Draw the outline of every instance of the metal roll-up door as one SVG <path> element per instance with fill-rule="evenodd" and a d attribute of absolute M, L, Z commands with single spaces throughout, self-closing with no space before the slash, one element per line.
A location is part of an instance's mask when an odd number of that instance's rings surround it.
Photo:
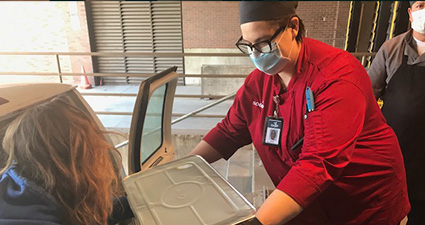
<path fill-rule="evenodd" d="M 182 39 L 181 6 L 181 2 L 176 2 L 152 2 L 152 25 L 154 44 L 154 48 L 155 52 L 164 52 L 181 53 L 183 52 Z M 183 73 L 183 61 L 181 57 L 178 61 L 176 57 L 155 57 L 155 70 L 159 72 L 169 68 L 171 64 L 178 67 L 178 73 Z"/>
<path fill-rule="evenodd" d="M 103 52 L 149 52 L 172 53 L 183 53 L 182 34 L 181 11 L 181 2 L 176 1 L 170 2 L 165 1 L 157 2 L 131 1 L 91 1 L 87 3 L 87 14 L 92 51 Z M 172 66 L 178 66 L 178 73 L 184 73 L 183 62 L 183 57 L 140 57 L 136 56 L 120 57 L 112 57 L 101 56 L 93 58 L 94 70 L 101 73 L 129 73 L 128 77 L 102 77 L 103 83 L 111 84 L 126 83 L 139 83 L 146 78 L 136 77 L 132 77 L 130 73 L 157 73 L 166 69 Z M 184 83 L 181 79 L 179 83 Z"/>
<path fill-rule="evenodd" d="M 91 8 L 91 15 L 93 18 L 92 23 L 92 27 L 93 36 L 89 38 L 92 38 L 95 49 L 91 51 L 106 52 L 124 52 L 124 47 L 121 17 L 120 4 L 121 3 L 112 1 L 106 2 L 98 2 L 94 1 L 90 2 Z M 96 72 L 119 73 L 126 73 L 125 59 L 122 57 L 93 57 L 95 69 Z M 119 80 L 125 80 L 125 78 L 117 78 Z M 114 76 L 109 78 L 113 80 Z"/>

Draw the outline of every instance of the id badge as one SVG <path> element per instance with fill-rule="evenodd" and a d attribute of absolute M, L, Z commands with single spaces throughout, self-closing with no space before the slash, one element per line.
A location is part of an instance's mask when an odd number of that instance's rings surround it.
<path fill-rule="evenodd" d="M 265 122 L 263 134 L 263 144 L 265 145 L 276 146 L 280 146 L 281 142 L 281 136 L 283 124 L 283 119 L 278 117 L 266 117 Z"/>

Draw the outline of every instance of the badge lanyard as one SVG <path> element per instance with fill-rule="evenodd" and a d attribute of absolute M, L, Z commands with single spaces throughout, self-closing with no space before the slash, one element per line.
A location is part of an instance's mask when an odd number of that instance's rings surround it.
<path fill-rule="evenodd" d="M 263 135 L 263 144 L 266 145 L 279 147 L 281 143 L 281 135 L 283 127 L 283 118 L 278 116 L 279 110 L 279 106 L 280 102 L 279 95 L 273 96 L 273 100 L 275 104 L 275 109 L 272 116 L 266 117 L 264 126 Z M 306 87 L 306 112 L 303 119 L 307 119 L 307 114 L 311 112 L 315 111 L 315 105 L 314 96 L 312 91 L 310 87 Z M 303 144 L 304 138 L 303 136 L 301 139 L 297 141 L 291 149 L 292 150 L 296 149 Z"/>
<path fill-rule="evenodd" d="M 280 102 L 279 95 L 276 95 L 272 97 L 275 104 L 275 109 L 273 113 L 273 116 L 269 116 L 265 118 L 265 121 L 263 133 L 263 144 L 266 145 L 279 147 L 281 143 L 281 136 L 283 125 L 283 118 L 282 118 L 278 116 L 279 110 L 279 106 Z"/>

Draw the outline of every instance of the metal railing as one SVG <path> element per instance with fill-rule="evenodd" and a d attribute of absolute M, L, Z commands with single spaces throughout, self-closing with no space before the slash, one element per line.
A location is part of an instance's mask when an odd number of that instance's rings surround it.
<path fill-rule="evenodd" d="M 48 76 L 59 76 L 59 82 L 63 82 L 62 76 L 120 76 L 125 77 L 129 76 L 138 77 L 145 77 L 147 78 L 154 75 L 154 73 L 74 73 L 62 72 L 62 69 L 60 61 L 60 56 L 115 56 L 152 57 L 156 56 L 177 57 L 187 57 L 191 56 L 200 57 L 246 57 L 246 55 L 237 53 L 134 53 L 136 52 L 128 53 L 96 52 L 0 52 L 0 55 L 28 55 L 53 56 L 56 63 L 56 72 L 24 72 L 0 71 L 0 75 L 25 75 Z M 196 95 L 176 94 L 175 98 L 200 98 L 219 99 L 207 105 L 186 114 L 179 114 L 175 113 L 171 116 L 180 117 L 172 121 L 172 125 L 190 117 L 219 118 L 225 117 L 222 115 L 200 115 L 198 114 L 222 102 L 230 99 L 234 97 L 236 93 L 235 92 L 226 96 L 222 95 Z M 215 74 L 211 75 L 201 74 L 179 74 L 179 77 L 216 78 L 245 78 L 248 74 Z M 136 93 L 132 94 L 128 93 L 107 93 L 85 92 L 81 95 L 88 96 L 106 96 L 129 97 L 137 97 Z M 353 56 L 360 60 L 363 66 L 367 65 L 368 60 L 376 54 L 374 53 L 352 53 Z M 103 115 L 132 115 L 132 112 L 117 112 L 95 111 L 96 114 Z M 128 144 L 128 140 L 115 146 L 117 149 L 125 146 Z M 230 166 L 228 162 L 227 167 Z"/>
<path fill-rule="evenodd" d="M 154 75 L 156 73 L 86 73 L 62 72 L 60 56 L 89 56 L 94 57 L 98 56 L 121 57 L 193 57 L 248 57 L 241 53 L 153 53 L 131 52 L 122 53 L 112 52 L 0 52 L 0 55 L 19 56 L 52 56 L 52 60 L 55 60 L 56 72 L 34 72 L 0 71 L 0 75 L 24 75 L 47 76 L 58 76 L 61 83 L 63 82 L 62 76 L 84 76 L 107 77 L 111 76 L 120 77 L 143 77 L 147 78 Z M 186 78 L 223 78 L 227 79 L 232 78 L 245 78 L 248 74 L 179 74 L 179 77 Z M 198 98 L 219 99 L 218 102 L 230 99 L 232 94 L 227 96 L 222 95 L 188 94 L 176 94 L 175 98 Z M 186 118 L 191 117 L 206 117 L 211 118 L 224 117 L 224 115 L 199 115 L 199 113 L 210 107 L 207 105 L 188 114 L 173 114 L 174 117 L 182 117 Z M 134 97 L 138 94 L 122 93 L 109 93 L 83 92 L 82 95 L 87 96 L 106 96 L 129 97 Z M 374 53 L 361 52 L 351 53 L 351 54 L 361 61 L 363 66 L 367 66 L 368 60 L 376 54 Z M 131 112 L 117 112 L 95 111 L 95 113 L 105 115 L 131 115 Z M 212 103 L 210 105 L 216 105 L 216 103 Z"/>
<path fill-rule="evenodd" d="M 172 121 L 171 124 L 172 125 L 190 117 L 194 117 L 198 116 L 196 114 L 200 112 L 204 111 L 212 107 L 221 103 L 222 102 L 232 98 L 236 95 L 236 92 L 234 92 L 217 100 L 209 104 L 198 109 L 183 115 L 182 115 L 178 118 Z M 128 145 L 129 141 L 127 140 L 125 141 L 124 141 L 115 146 L 117 149 L 125 146 Z M 222 117 L 224 116 L 219 116 Z"/>

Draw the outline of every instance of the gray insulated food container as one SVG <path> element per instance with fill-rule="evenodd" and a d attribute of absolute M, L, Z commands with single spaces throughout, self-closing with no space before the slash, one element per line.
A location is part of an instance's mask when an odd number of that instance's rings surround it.
<path fill-rule="evenodd" d="M 143 225 L 224 225 L 237 224 L 247 220 L 253 217 L 255 213 L 255 208 L 214 169 L 200 156 L 188 156 L 153 168 L 147 171 L 134 174 L 125 178 L 123 184 L 129 199 L 130 205 L 138 221 Z"/>

